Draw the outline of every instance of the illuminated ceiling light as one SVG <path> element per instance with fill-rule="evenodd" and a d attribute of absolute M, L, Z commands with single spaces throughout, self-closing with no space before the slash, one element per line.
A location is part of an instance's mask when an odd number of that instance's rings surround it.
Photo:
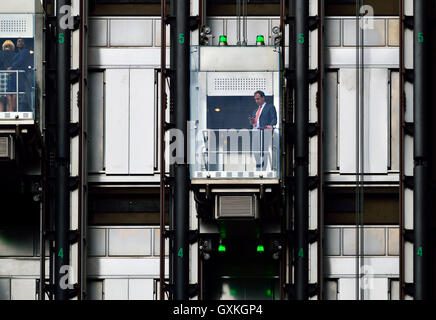
<path fill-rule="evenodd" d="M 215 108 L 214 111 L 216 112 L 220 112 L 222 110 L 219 108 Z"/>
<path fill-rule="evenodd" d="M 264 38 L 264 36 L 262 35 L 257 35 L 256 40 L 256 45 L 265 45 Z"/>
<path fill-rule="evenodd" d="M 219 40 L 219 45 L 221 45 L 226 46 L 227 44 L 227 36 L 225 35 L 220 35 Z"/>

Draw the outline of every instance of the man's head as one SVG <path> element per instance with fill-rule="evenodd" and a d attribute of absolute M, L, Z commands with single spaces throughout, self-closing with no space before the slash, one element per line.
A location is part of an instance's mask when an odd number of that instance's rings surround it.
<path fill-rule="evenodd" d="M 25 48 L 25 43 L 24 39 L 20 38 L 17 40 L 17 46 L 20 51 L 21 49 Z"/>
<path fill-rule="evenodd" d="M 14 51 L 15 50 L 15 46 L 13 42 L 11 40 L 7 40 L 3 43 L 2 48 L 4 50 Z"/>
<path fill-rule="evenodd" d="M 254 98 L 256 102 L 256 103 L 258 106 L 262 106 L 265 102 L 265 96 L 264 92 L 259 90 L 254 93 Z"/>

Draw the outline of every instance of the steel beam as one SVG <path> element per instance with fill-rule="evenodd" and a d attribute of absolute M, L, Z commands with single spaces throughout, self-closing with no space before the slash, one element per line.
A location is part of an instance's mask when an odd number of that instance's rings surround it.
<path fill-rule="evenodd" d="M 187 122 L 189 118 L 190 74 L 190 66 L 189 62 L 190 54 L 190 31 L 189 27 L 190 17 L 190 1 L 186 0 L 178 0 L 176 10 L 176 30 L 177 44 L 175 50 L 176 57 L 175 120 L 175 128 L 183 133 L 183 152 L 184 156 L 183 163 L 176 163 L 174 167 L 175 180 L 174 193 L 174 206 L 175 210 L 174 215 L 175 246 L 172 253 L 174 264 L 175 287 L 174 296 L 175 300 L 188 300 L 189 276 L 189 245 L 188 241 L 189 227 L 189 173 L 187 161 Z"/>
<path fill-rule="evenodd" d="M 295 131 L 296 135 L 295 144 L 295 180 L 296 184 L 295 189 L 295 212 L 294 219 L 295 223 L 294 227 L 295 237 L 294 255 L 295 267 L 295 296 L 297 300 L 306 300 L 308 297 L 308 194 L 308 149 L 309 140 L 308 133 L 309 107 L 309 85 L 308 81 L 309 61 L 309 30 L 308 26 L 309 8 L 309 2 L 306 0 L 295 0 L 295 44 L 296 48 L 295 63 L 296 76 L 295 87 Z"/>
<path fill-rule="evenodd" d="M 429 27 L 428 14 L 428 0 L 414 0 L 414 55 L 413 59 L 414 65 L 414 186 L 414 234 L 415 238 L 414 245 L 414 299 L 420 300 L 429 298 L 429 262 L 430 252 L 428 237 L 428 215 L 431 211 L 429 206 L 430 174 L 429 165 L 431 152 L 430 145 L 430 123 L 429 123 L 431 107 L 430 94 L 430 85 L 431 81 L 430 76 L 431 57 L 430 53 L 431 45 L 430 39 L 431 31 Z"/>
<path fill-rule="evenodd" d="M 70 226 L 70 192 L 69 187 L 70 165 L 70 138 L 69 134 L 70 114 L 70 87 L 69 76 L 70 72 L 71 38 L 71 31 L 68 29 L 62 29 L 60 24 L 65 12 L 60 9 L 65 6 L 71 6 L 71 0 L 57 0 L 56 5 L 57 47 L 57 51 L 56 55 L 57 59 L 56 71 L 57 79 L 57 104 L 56 127 L 56 171 L 55 186 L 56 190 L 55 203 L 55 300 L 67 300 L 68 296 L 66 288 L 62 286 L 61 279 L 65 272 L 60 273 L 61 267 L 65 265 L 69 266 L 70 247 L 68 238 Z"/>

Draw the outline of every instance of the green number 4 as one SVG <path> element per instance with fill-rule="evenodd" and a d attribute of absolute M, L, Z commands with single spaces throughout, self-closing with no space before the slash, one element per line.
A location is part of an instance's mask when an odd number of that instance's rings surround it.
<path fill-rule="evenodd" d="M 180 248 L 178 252 L 178 256 L 181 258 L 183 258 L 183 248 Z"/>
<path fill-rule="evenodd" d="M 63 258 L 63 249 L 62 247 L 59 251 L 58 256 L 61 256 L 59 257 Z"/>
<path fill-rule="evenodd" d="M 64 40 L 64 36 L 63 33 L 60 33 L 59 36 L 59 43 L 62 44 L 63 44 L 65 39 Z"/>
<path fill-rule="evenodd" d="M 421 33 L 418 33 L 418 42 L 421 43 L 424 41 L 423 32 L 419 32 Z"/>
<path fill-rule="evenodd" d="M 179 35 L 179 43 L 182 44 L 184 43 L 184 35 L 185 34 L 181 33 Z"/>
<path fill-rule="evenodd" d="M 418 250 L 417 255 L 422 256 L 422 246 L 420 246 Z"/>
<path fill-rule="evenodd" d="M 304 43 L 304 35 L 305 34 L 301 33 L 299 35 L 299 43 L 302 44 Z"/>

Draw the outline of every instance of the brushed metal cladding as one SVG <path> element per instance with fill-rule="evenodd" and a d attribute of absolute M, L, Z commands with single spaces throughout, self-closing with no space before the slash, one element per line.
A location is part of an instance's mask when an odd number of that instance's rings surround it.
<path fill-rule="evenodd" d="M 365 46 L 386 46 L 386 20 L 374 18 L 373 21 L 373 29 L 363 29 L 363 38 Z M 353 17 L 353 19 L 343 19 L 343 46 L 356 46 L 356 21 Z"/>
<path fill-rule="evenodd" d="M 274 47 L 264 46 L 260 47 L 256 46 L 236 47 L 238 46 L 230 46 L 228 47 L 200 47 L 200 71 L 231 71 L 235 72 L 240 71 L 277 71 L 279 68 L 279 54 Z"/>
<path fill-rule="evenodd" d="M 386 228 L 365 228 L 363 233 L 364 241 L 364 255 L 386 255 Z M 356 255 L 356 228 L 343 228 L 343 255 Z"/>
<path fill-rule="evenodd" d="M 21 258 L 7 258 L 5 257 L 0 259 L 0 276 L 4 277 L 17 276 L 33 276 L 38 277 L 40 272 L 40 261 L 39 257 L 29 258 L 19 257 Z M 48 264 L 45 265 L 48 267 Z"/>
<path fill-rule="evenodd" d="M 1 1 L 0 4 L 0 12 L 5 13 L 44 13 L 41 2 L 40 0 L 16 0 L 12 1 Z"/>
<path fill-rule="evenodd" d="M 88 126 L 87 136 L 88 144 L 88 172 L 96 173 L 104 171 L 104 132 L 105 128 L 104 123 L 104 72 L 88 72 L 88 79 L 89 87 L 88 94 L 88 118 L 87 116 Z"/>
<path fill-rule="evenodd" d="M 152 47 L 154 48 L 101 48 L 91 47 L 88 51 L 88 63 L 89 67 L 116 68 L 124 67 L 149 68 L 149 67 L 156 68 L 160 66 L 160 48 Z M 166 65 L 169 66 L 169 56 L 170 48 L 167 49 Z"/>
<path fill-rule="evenodd" d="M 372 282 L 368 286 L 368 287 L 363 290 L 364 292 L 362 297 L 361 295 L 361 299 L 366 300 L 388 300 L 388 278 L 372 278 L 367 280 Z M 340 278 L 338 281 L 338 288 L 339 286 L 338 295 L 338 300 L 356 300 L 356 280 L 353 278 Z M 363 283 L 360 285 L 363 286 Z"/>
<path fill-rule="evenodd" d="M 328 256 L 340 256 L 341 254 L 341 228 L 331 228 L 329 227 L 325 229 L 325 255 Z"/>
<path fill-rule="evenodd" d="M 161 21 L 160 19 L 156 19 L 155 21 L 154 19 L 154 45 L 160 47 L 161 45 Z M 170 27 L 168 24 L 166 27 L 166 47 L 170 47 Z"/>
<path fill-rule="evenodd" d="M 89 19 L 89 26 L 88 45 L 94 47 L 104 47 L 108 46 L 108 19 Z"/>
<path fill-rule="evenodd" d="M 356 271 L 356 256 L 340 257 L 335 257 L 324 257 L 325 273 L 328 276 L 333 277 L 354 276 Z M 371 267 L 375 275 L 381 276 L 398 277 L 399 273 L 399 257 L 389 257 L 385 256 L 383 257 L 377 256 L 375 257 L 365 257 L 362 265 L 366 265 Z"/>
<path fill-rule="evenodd" d="M 247 44 L 250 45 L 256 45 L 256 41 L 257 35 L 263 35 L 265 40 L 265 44 L 267 44 L 271 45 L 270 40 L 270 35 L 269 20 L 267 19 L 247 19 Z M 242 31 L 242 26 L 241 29 Z"/>
<path fill-rule="evenodd" d="M 88 229 L 87 240 L 87 251 L 89 256 L 105 256 L 106 254 L 106 229 L 102 228 L 95 228 L 89 227 Z"/>
<path fill-rule="evenodd" d="M 105 280 L 97 279 L 88 279 L 87 286 L 87 300 L 104 300 L 103 295 L 103 281 Z"/>
<path fill-rule="evenodd" d="M 219 37 L 220 35 L 224 35 L 226 34 L 224 30 L 224 19 L 209 19 L 207 20 L 207 24 L 211 29 L 211 36 L 209 39 L 209 44 L 212 45 L 218 45 L 219 43 Z"/>
<path fill-rule="evenodd" d="M 399 19 L 389 19 L 388 22 L 388 46 L 399 46 Z"/>
<path fill-rule="evenodd" d="M 399 161 L 400 129 L 400 88 L 399 90 L 400 84 L 399 72 L 394 72 L 392 71 L 390 75 L 390 118 L 390 138 L 388 140 L 390 147 L 389 154 L 390 162 L 390 166 L 391 170 L 399 171 Z"/>
<path fill-rule="evenodd" d="M 153 243 L 154 241 L 153 250 L 153 255 L 155 256 L 159 256 L 160 254 L 160 229 L 156 228 L 154 229 L 153 230 L 153 237 L 154 235 Z M 169 254 L 169 240 L 167 237 L 165 240 L 165 256 L 168 256 Z"/>
<path fill-rule="evenodd" d="M 341 45 L 341 19 L 325 19 L 325 42 L 326 46 L 333 47 L 340 47 Z"/>
<path fill-rule="evenodd" d="M 153 174 L 154 169 L 155 149 L 155 141 L 154 137 L 156 118 L 154 102 L 154 69 L 131 69 L 130 75 L 129 88 L 130 88 L 129 101 L 129 174 Z"/>
<path fill-rule="evenodd" d="M 105 102 L 106 109 L 105 120 L 105 166 L 107 174 L 128 174 L 129 166 L 128 159 L 129 161 L 129 69 L 108 69 L 106 72 L 106 79 Z"/>
<path fill-rule="evenodd" d="M 104 282 L 104 299 L 107 300 L 128 300 L 128 279 L 105 279 Z"/>
<path fill-rule="evenodd" d="M 400 300 L 400 287 L 399 280 L 389 279 L 390 291 L 390 300 Z"/>
<path fill-rule="evenodd" d="M 109 256 L 129 256 L 133 255 L 138 256 L 147 256 L 151 255 L 151 229 L 118 228 L 113 228 L 108 230 L 109 232 L 109 239 L 108 237 L 109 246 L 108 250 Z"/>
<path fill-rule="evenodd" d="M 398 68 L 399 64 L 399 48 L 392 47 L 390 48 L 366 47 L 363 52 L 365 65 L 367 67 L 371 67 Z M 328 47 L 326 50 L 326 54 L 325 59 L 326 67 L 342 67 L 342 66 L 351 68 L 356 66 L 356 48 L 346 48 Z"/>
<path fill-rule="evenodd" d="M 35 300 L 36 298 L 36 279 L 13 279 L 15 278 L 11 279 L 11 300 Z"/>
<path fill-rule="evenodd" d="M 153 21 L 150 19 L 110 19 L 110 25 L 109 29 L 110 35 L 110 46 L 125 46 L 136 47 L 153 46 Z"/>
<path fill-rule="evenodd" d="M 30 257 L 34 255 L 34 234 L 33 229 L 21 228 L 9 228 L 7 229 L 0 229 L 0 256 L 7 257 L 15 256 L 19 256 Z"/>
<path fill-rule="evenodd" d="M 153 300 L 153 290 L 154 288 L 153 283 L 153 279 L 130 279 L 128 280 L 129 284 L 129 300 Z"/>
<path fill-rule="evenodd" d="M 394 255 L 398 256 L 399 254 L 399 228 L 389 228 L 388 231 L 388 254 L 390 255 Z"/>
<path fill-rule="evenodd" d="M 10 278 L 0 278 L 0 300 L 10 300 L 11 298 L 11 287 Z"/>
<path fill-rule="evenodd" d="M 387 156 L 388 146 L 387 142 L 388 136 L 387 126 L 388 106 L 388 70 L 380 68 L 369 68 L 364 70 L 364 126 L 363 130 L 364 138 L 364 173 L 387 173 Z M 355 153 L 356 143 L 356 121 L 351 119 L 356 119 L 356 69 L 340 69 L 339 100 L 339 151 L 340 173 L 356 173 L 356 157 Z"/>
<path fill-rule="evenodd" d="M 89 257 L 87 267 L 87 274 L 91 277 L 141 277 L 146 278 L 155 277 L 159 277 L 159 257 L 152 258 L 150 257 L 113 257 L 109 258 Z M 168 275 L 168 262 L 166 259 L 165 268 L 165 274 Z"/>
<path fill-rule="evenodd" d="M 338 280 L 328 280 L 325 282 L 325 286 L 324 288 L 325 292 L 325 296 L 326 300 L 338 300 Z"/>
<path fill-rule="evenodd" d="M 325 116 L 325 137 L 324 141 L 325 147 L 325 153 L 324 157 L 325 161 L 325 171 L 335 171 L 339 168 L 338 159 L 338 71 L 333 71 L 331 72 L 327 72 L 325 80 L 326 82 L 326 92 L 329 92 L 326 96 L 326 107 L 324 112 Z"/>

